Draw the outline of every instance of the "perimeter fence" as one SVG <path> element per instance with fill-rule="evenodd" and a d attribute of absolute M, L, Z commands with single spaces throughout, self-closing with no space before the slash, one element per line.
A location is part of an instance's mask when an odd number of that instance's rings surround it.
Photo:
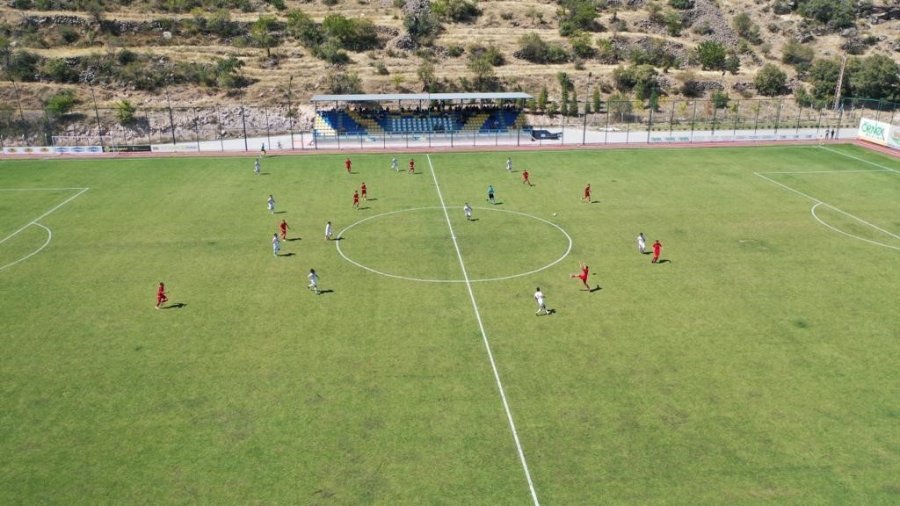
<path fill-rule="evenodd" d="M 210 107 L 168 106 L 141 108 L 125 115 L 121 109 L 96 108 L 83 104 L 63 114 L 52 114 L 46 110 L 21 109 L 9 104 L 0 105 L 0 148 L 23 146 L 101 146 L 108 151 L 258 151 L 264 145 L 270 150 L 363 149 L 387 149 L 447 146 L 593 145 L 611 143 L 731 142 L 822 138 L 828 135 L 838 138 L 854 138 L 862 117 L 894 125 L 900 124 L 900 104 L 884 101 L 850 98 L 842 100 L 837 108 L 804 107 L 791 98 L 730 100 L 725 104 L 703 99 L 663 99 L 654 110 L 641 101 L 603 101 L 600 111 L 584 114 L 585 102 L 578 103 L 578 115 L 533 114 L 526 110 L 518 127 L 501 131 L 408 133 L 402 134 L 325 135 L 314 130 L 311 114 L 285 104 L 235 104 Z"/>

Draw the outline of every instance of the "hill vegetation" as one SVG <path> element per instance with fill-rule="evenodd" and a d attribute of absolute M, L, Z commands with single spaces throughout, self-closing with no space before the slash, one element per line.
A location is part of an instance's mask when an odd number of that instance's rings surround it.
<path fill-rule="evenodd" d="M 548 97 L 562 112 L 569 111 L 570 90 L 651 101 L 660 96 L 714 97 L 794 96 L 802 105 L 823 106 L 832 101 L 843 56 L 849 56 L 842 88 L 845 95 L 900 102 L 900 7 L 892 0 L 560 0 L 553 2 L 450 0 L 152 0 L 11 0 L 0 11 L 0 94 L 7 105 L 18 99 L 31 106 L 45 106 L 62 92 L 84 101 L 89 83 L 102 103 L 149 102 L 163 88 L 170 89 L 175 103 L 213 103 L 240 97 L 259 102 L 292 93 L 301 101 L 315 93 L 521 90 Z"/>

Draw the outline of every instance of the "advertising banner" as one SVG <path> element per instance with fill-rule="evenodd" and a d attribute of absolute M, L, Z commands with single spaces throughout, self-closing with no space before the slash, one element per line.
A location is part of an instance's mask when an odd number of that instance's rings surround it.
<path fill-rule="evenodd" d="M 861 118 L 858 134 L 858 138 L 866 141 L 900 150 L 900 128 L 891 125 L 891 124 L 873 120 L 868 118 Z"/>

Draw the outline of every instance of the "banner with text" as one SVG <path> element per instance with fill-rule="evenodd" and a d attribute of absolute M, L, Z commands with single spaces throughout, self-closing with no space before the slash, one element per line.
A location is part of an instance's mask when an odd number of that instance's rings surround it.
<path fill-rule="evenodd" d="M 858 138 L 867 141 L 895 149 L 900 149 L 900 127 L 892 126 L 891 124 L 873 120 L 868 118 L 861 118 L 858 134 Z"/>

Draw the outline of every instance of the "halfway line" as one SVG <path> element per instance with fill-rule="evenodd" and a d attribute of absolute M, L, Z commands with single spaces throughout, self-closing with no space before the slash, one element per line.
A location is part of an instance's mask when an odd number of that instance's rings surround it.
<path fill-rule="evenodd" d="M 539 502 L 513 418 L 505 392 L 480 314 L 478 307 L 456 237 L 436 176 L 430 156 L 426 155 L 435 185 L 448 226 L 469 295 L 488 356 L 503 405 L 525 475 L 534 505 L 539 506 Z"/>

